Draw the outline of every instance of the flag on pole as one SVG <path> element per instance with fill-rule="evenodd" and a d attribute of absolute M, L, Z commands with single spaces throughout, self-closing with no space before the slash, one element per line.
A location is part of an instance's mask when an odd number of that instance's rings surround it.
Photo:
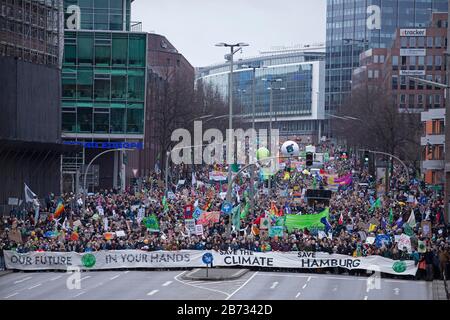
<path fill-rule="evenodd" d="M 382 207 L 381 198 L 381 197 L 377 199 L 373 204 L 369 210 L 370 214 L 371 213 L 377 208 L 381 208 Z"/>
<path fill-rule="evenodd" d="M 239 231 L 240 229 L 240 220 L 241 216 L 240 211 L 240 204 L 232 209 L 232 220 L 233 226 L 234 226 L 236 231 Z"/>
<path fill-rule="evenodd" d="M 414 211 L 413 209 L 407 222 L 407 224 L 412 228 L 414 228 L 416 224 L 415 216 Z"/>
<path fill-rule="evenodd" d="M 34 197 L 38 197 L 37 196 L 24 182 L 25 190 L 25 201 L 28 202 L 33 202 Z"/>
<path fill-rule="evenodd" d="M 168 206 L 166 196 L 163 196 L 162 201 L 163 209 L 164 207 L 164 212 L 167 212 L 168 210 Z"/>
<path fill-rule="evenodd" d="M 55 219 L 59 218 L 64 211 L 64 209 L 65 209 L 63 204 L 62 201 L 60 201 L 54 213 L 54 217 Z"/>
<path fill-rule="evenodd" d="M 343 225 L 343 216 L 342 212 L 341 212 L 338 223 L 339 225 Z"/>
<path fill-rule="evenodd" d="M 196 178 L 195 172 L 192 172 L 192 186 L 195 186 L 197 181 Z"/>

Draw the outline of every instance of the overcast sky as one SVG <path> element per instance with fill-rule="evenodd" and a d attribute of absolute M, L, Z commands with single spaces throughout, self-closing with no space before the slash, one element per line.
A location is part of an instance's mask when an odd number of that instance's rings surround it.
<path fill-rule="evenodd" d="M 287 46 L 325 42 L 326 20 L 326 0 L 134 0 L 132 7 L 132 21 L 143 21 L 143 31 L 152 32 L 164 35 L 190 62 L 195 67 L 203 66 L 224 61 L 223 56 L 230 49 L 220 48 L 213 45 L 219 42 L 246 42 L 251 45 L 245 49 L 242 57 L 255 55 L 274 46 Z"/>

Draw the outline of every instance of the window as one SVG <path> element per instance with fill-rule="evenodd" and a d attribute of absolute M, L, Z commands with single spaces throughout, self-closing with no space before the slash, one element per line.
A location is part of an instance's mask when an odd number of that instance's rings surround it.
<path fill-rule="evenodd" d="M 410 37 L 409 40 L 409 47 L 411 48 L 415 48 L 416 46 L 416 37 Z"/>
<path fill-rule="evenodd" d="M 398 76 L 394 75 L 392 77 L 392 88 L 393 90 L 397 90 L 398 88 Z"/>
<path fill-rule="evenodd" d="M 75 65 L 76 63 L 76 46 L 74 45 L 67 45 L 67 43 L 64 47 L 64 64 L 67 65 Z"/>
<path fill-rule="evenodd" d="M 437 94 L 435 94 L 434 103 L 434 108 L 440 108 L 441 106 L 441 95 Z"/>
<path fill-rule="evenodd" d="M 94 132 L 97 133 L 108 133 L 109 125 L 109 109 L 105 108 L 98 108 L 94 109 Z"/>
<path fill-rule="evenodd" d="M 127 80 L 126 75 L 112 75 L 111 80 L 111 99 L 114 100 L 126 100 L 127 88 Z"/>
<path fill-rule="evenodd" d="M 373 70 L 368 70 L 368 78 L 371 79 L 373 78 Z"/>
<path fill-rule="evenodd" d="M 424 48 L 425 46 L 425 38 L 423 37 L 418 37 L 417 40 L 417 47 L 420 48 Z"/>
<path fill-rule="evenodd" d="M 402 48 L 406 48 L 407 47 L 408 39 L 407 37 L 401 37 L 401 46 Z"/>
<path fill-rule="evenodd" d="M 62 131 L 65 132 L 77 132 L 76 125 L 76 109 L 74 108 L 62 108 Z"/>
<path fill-rule="evenodd" d="M 77 124 L 79 131 L 80 132 L 92 133 L 92 108 L 86 107 L 78 107 L 77 110 Z"/>
<path fill-rule="evenodd" d="M 118 34 L 113 34 L 112 45 L 112 62 L 113 66 L 124 66 L 127 64 L 128 44 L 127 36 L 122 35 Z"/>
<path fill-rule="evenodd" d="M 421 56 L 419 56 L 418 59 L 418 70 L 424 70 L 425 66 L 425 57 Z"/>
<path fill-rule="evenodd" d="M 92 100 L 93 90 L 93 74 L 92 70 L 78 70 L 78 99 L 83 100 Z"/>
<path fill-rule="evenodd" d="M 125 113 L 126 109 L 124 104 L 123 106 L 115 107 L 112 106 L 111 111 L 110 109 L 111 115 L 111 122 L 110 133 L 125 133 Z"/>
<path fill-rule="evenodd" d="M 435 55 L 435 70 L 441 70 L 442 66 L 442 56 L 437 55 L 436 57 Z"/>
<path fill-rule="evenodd" d="M 380 55 L 380 60 L 379 61 L 380 63 L 384 63 L 385 61 L 385 56 L 384 55 Z"/>
<path fill-rule="evenodd" d="M 433 37 L 427 37 L 427 48 L 432 48 L 433 46 Z"/>
<path fill-rule="evenodd" d="M 410 56 L 409 59 L 409 69 L 411 70 L 415 70 L 416 68 L 416 63 L 417 61 L 416 56 Z"/>
<path fill-rule="evenodd" d="M 422 94 L 418 94 L 417 97 L 417 104 L 418 108 L 424 108 L 424 95 Z"/>
<path fill-rule="evenodd" d="M 374 70 L 374 78 L 379 78 L 379 70 Z"/>
<path fill-rule="evenodd" d="M 427 56 L 426 59 L 427 66 L 427 70 L 432 70 L 433 68 L 433 56 Z"/>
<path fill-rule="evenodd" d="M 415 96 L 414 94 L 410 94 L 409 97 L 408 106 L 411 110 L 412 109 L 416 106 L 414 106 L 415 102 Z"/>
<path fill-rule="evenodd" d="M 110 66 L 111 64 L 111 47 L 109 46 L 96 46 L 95 49 L 95 64 L 98 66 Z"/>
<path fill-rule="evenodd" d="M 378 55 L 374 55 L 373 58 L 373 62 L 375 63 L 379 63 L 379 56 Z"/>
<path fill-rule="evenodd" d="M 137 101 L 143 101 L 144 99 L 145 84 L 145 80 L 144 76 L 141 76 L 129 75 L 128 80 L 128 100 Z"/>
<path fill-rule="evenodd" d="M 98 101 L 109 101 L 110 99 L 110 81 L 109 79 L 101 78 L 97 78 L 97 74 L 96 77 L 94 81 L 94 99 Z"/>
<path fill-rule="evenodd" d="M 79 34 L 78 43 L 78 63 L 81 64 L 86 64 L 91 65 L 93 64 L 94 48 L 94 43 L 93 34 L 85 34 L 81 33 Z"/>
<path fill-rule="evenodd" d="M 435 47 L 437 48 L 441 48 L 442 46 L 442 38 L 440 37 L 435 37 Z"/>
<path fill-rule="evenodd" d="M 143 113 L 143 109 L 132 108 L 128 108 L 127 111 L 127 133 L 142 133 L 143 131 L 143 121 L 144 117 Z"/>
<path fill-rule="evenodd" d="M 62 97 L 65 98 L 76 98 L 76 77 L 74 74 L 70 74 L 66 75 L 63 74 L 62 79 Z"/>
<path fill-rule="evenodd" d="M 145 37 L 138 35 L 130 35 L 129 44 L 129 65 L 132 66 L 137 66 L 144 67 L 146 59 L 145 60 L 146 54 L 146 42 Z"/>

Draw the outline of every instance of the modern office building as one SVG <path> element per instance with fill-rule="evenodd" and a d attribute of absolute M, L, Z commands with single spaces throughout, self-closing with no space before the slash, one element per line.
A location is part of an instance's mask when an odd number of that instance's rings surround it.
<path fill-rule="evenodd" d="M 61 154 L 75 148 L 61 144 L 60 91 L 63 30 L 63 21 L 62 0 L 0 0 L 0 101 L 0 213 L 6 213 L 9 207 L 8 203 L 18 204 L 17 200 L 24 199 L 24 182 L 42 199 L 51 192 L 58 193 L 61 189 Z"/>
<path fill-rule="evenodd" d="M 323 44 L 315 47 L 307 46 L 288 48 L 283 48 L 265 52 L 261 52 L 260 56 L 236 60 L 233 75 L 233 96 L 236 100 L 236 104 L 241 108 L 240 113 L 247 122 L 251 122 L 253 112 L 252 108 L 253 66 L 260 66 L 255 71 L 255 115 L 256 129 L 268 128 L 271 117 L 273 123 L 272 128 L 280 130 L 280 139 L 294 138 L 306 143 L 311 142 L 317 142 L 322 131 L 322 123 L 325 116 L 324 112 L 325 64 L 324 59 L 325 55 Z M 212 85 L 220 93 L 224 100 L 228 101 L 228 88 L 230 69 L 229 62 L 197 69 L 197 81 Z M 270 114 L 270 84 L 262 79 L 282 79 L 274 84 L 272 114 Z"/>
<path fill-rule="evenodd" d="M 431 25 L 431 12 L 448 12 L 448 0 L 443 0 L 327 0 L 326 59 L 326 89 L 325 106 L 326 112 L 333 113 L 341 105 L 351 90 L 351 81 L 353 69 L 359 67 L 359 56 L 362 52 L 372 48 L 391 48 L 396 30 L 400 28 L 425 28 Z M 326 130 L 329 134 L 332 129 L 327 126 Z"/>
<path fill-rule="evenodd" d="M 140 24 L 130 22 L 131 0 L 64 0 L 65 21 L 64 42 L 64 54 L 62 74 L 62 136 L 66 144 L 78 143 L 84 146 L 83 153 L 65 157 L 63 165 L 65 181 L 65 191 L 75 191 L 78 179 L 76 175 L 84 172 L 85 166 L 96 156 L 107 149 L 121 147 L 120 143 L 133 143 L 125 146 L 142 146 L 144 137 L 144 121 L 146 96 L 147 34 L 140 32 Z M 122 150 L 103 154 L 95 163 L 89 180 L 90 187 L 103 188 L 118 188 L 124 184 L 123 179 L 132 177 L 132 168 L 125 168 L 127 156 Z"/>

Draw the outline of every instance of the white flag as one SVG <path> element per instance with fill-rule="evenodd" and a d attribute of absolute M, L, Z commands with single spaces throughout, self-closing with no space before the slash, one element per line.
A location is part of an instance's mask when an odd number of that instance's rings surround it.
<path fill-rule="evenodd" d="M 414 211 L 415 210 L 412 210 L 411 214 L 407 222 L 411 228 L 414 228 L 416 224 L 415 216 Z"/>
<path fill-rule="evenodd" d="M 108 231 L 109 226 L 109 222 L 107 217 L 106 216 L 103 220 L 104 226 L 104 231 Z"/>
<path fill-rule="evenodd" d="M 34 197 L 38 197 L 37 196 L 24 182 L 25 188 L 25 201 L 28 202 L 33 202 Z"/>
<path fill-rule="evenodd" d="M 192 186 L 195 186 L 197 182 L 195 174 L 195 172 L 192 172 Z"/>

